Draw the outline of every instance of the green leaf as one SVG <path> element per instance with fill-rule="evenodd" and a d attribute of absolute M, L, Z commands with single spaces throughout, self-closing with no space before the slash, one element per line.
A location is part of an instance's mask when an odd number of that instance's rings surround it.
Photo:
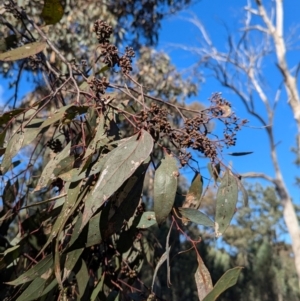
<path fill-rule="evenodd" d="M 44 6 L 42 11 L 41 16 L 45 21 L 46 25 L 55 24 L 59 22 L 63 16 L 64 14 L 64 8 L 59 0 L 44 0 Z"/>
<path fill-rule="evenodd" d="M 184 202 L 182 207 L 185 208 L 189 208 L 198 209 L 200 206 L 201 198 L 203 190 L 203 181 L 202 177 L 200 173 L 196 172 L 191 184 L 191 185 L 187 194 Z M 184 218 L 183 217 L 182 221 L 184 225 L 187 225 L 188 221 Z"/>
<path fill-rule="evenodd" d="M 123 227 L 124 221 L 128 221 L 133 215 L 140 201 L 143 189 L 144 180 L 146 172 L 150 162 L 149 158 L 145 163 L 140 166 L 130 178 L 126 180 L 124 184 L 118 190 L 110 200 L 113 205 L 109 213 L 111 217 L 106 225 L 102 226 L 101 231 L 103 235 L 103 239 L 105 239 L 118 231 Z"/>
<path fill-rule="evenodd" d="M 83 215 L 81 230 L 82 230 L 96 210 L 101 207 L 104 202 L 118 190 L 121 186 L 135 171 L 149 156 L 153 148 L 153 140 L 150 134 L 143 130 L 141 132 L 131 137 L 126 139 L 116 148 L 106 155 L 105 169 L 101 173 L 97 182 L 89 198 L 86 199 Z"/>
<path fill-rule="evenodd" d="M 105 133 L 106 132 L 105 127 L 105 121 L 104 116 L 102 113 L 99 118 L 97 127 L 96 128 L 94 137 L 88 146 L 85 154 L 84 158 L 86 158 L 95 152 L 98 147 L 99 149 L 100 144 L 103 145 L 104 145 L 109 141 Z M 101 144 L 101 140 L 105 141 L 104 142 L 104 144 Z"/>
<path fill-rule="evenodd" d="M 156 223 L 155 213 L 151 211 L 147 211 L 143 213 L 136 227 L 141 229 L 145 229 L 150 227 Z"/>
<path fill-rule="evenodd" d="M 47 242 L 44 245 L 40 252 L 41 254 L 43 250 L 45 250 L 47 246 L 51 243 L 54 238 L 59 235 L 59 234 L 63 229 L 65 225 L 69 218 L 77 208 L 78 204 L 81 200 L 79 192 L 81 187 L 81 182 L 79 181 L 80 182 L 71 183 L 69 186 L 65 187 L 67 192 L 67 196 L 62 209 L 55 222 L 52 228 L 51 233 L 48 238 Z M 59 254 L 54 253 L 54 259 L 59 262 Z"/>
<path fill-rule="evenodd" d="M 236 210 L 236 206 L 238 198 L 238 185 L 236 179 L 228 169 L 221 180 L 221 183 L 217 193 L 216 207 L 215 222 L 215 234 L 217 238 L 222 235 L 229 225 L 232 218 Z"/>
<path fill-rule="evenodd" d="M 38 182 L 36 187 L 34 190 L 35 192 L 40 190 L 48 186 L 50 181 L 52 181 L 58 176 L 54 174 L 54 170 L 56 169 L 58 164 L 64 159 L 71 155 L 70 154 L 71 142 L 64 148 L 64 149 L 51 160 L 50 160 L 44 168 Z"/>
<path fill-rule="evenodd" d="M 188 207 L 182 206 L 185 208 L 191 208 L 198 209 L 200 206 L 200 202 L 203 190 L 203 180 L 201 174 L 197 172 L 194 177 L 188 193 L 186 197 L 186 201 L 189 205 Z"/>
<path fill-rule="evenodd" d="M 1 256 L 0 265 L 0 270 L 4 269 L 5 268 L 18 258 L 19 258 L 21 251 L 20 245 L 16 245 L 6 250 L 5 251 Z"/>
<path fill-rule="evenodd" d="M 105 273 L 103 273 L 100 280 L 97 284 L 92 293 L 91 297 L 91 301 L 95 301 L 97 297 L 100 292 L 101 291 L 103 290 L 103 286 L 105 278 Z"/>
<path fill-rule="evenodd" d="M 51 254 L 44 258 L 35 265 L 25 272 L 19 277 L 13 281 L 7 282 L 7 284 L 16 286 L 33 280 L 38 277 L 39 277 L 43 278 L 42 274 L 48 274 L 50 270 L 52 270 L 53 263 L 53 259 Z"/>
<path fill-rule="evenodd" d="M 76 274 L 77 283 L 79 291 L 79 294 L 80 300 L 86 300 L 85 298 L 83 299 L 81 298 L 83 297 L 88 283 L 90 278 L 87 267 L 84 260 L 81 259 L 81 260 L 77 265 L 78 272 Z"/>
<path fill-rule="evenodd" d="M 209 227 L 214 227 L 215 225 L 215 224 L 208 216 L 201 212 L 196 209 L 188 208 L 179 208 L 179 210 L 183 217 L 184 217 L 190 221 L 195 223 Z"/>
<path fill-rule="evenodd" d="M 166 158 L 162 160 L 160 165 L 155 172 L 154 183 L 154 210 L 157 222 L 159 225 L 164 222 L 171 211 L 174 203 L 176 194 L 177 186 L 177 180 L 179 173 L 178 174 L 177 161 L 173 156 L 166 153 L 165 157 Z"/>
<path fill-rule="evenodd" d="M 35 42 L 33 43 L 29 43 L 17 48 L 0 54 L 0 61 L 13 61 L 23 59 L 36 54 L 42 51 L 43 51 L 47 44 L 46 42 Z"/>
<path fill-rule="evenodd" d="M 67 253 L 66 258 L 66 260 L 64 266 L 64 271 L 62 282 L 68 278 L 71 272 L 76 264 L 82 253 L 84 249 L 82 248 L 78 249 L 76 249 L 71 251 Z"/>
<path fill-rule="evenodd" d="M 47 284 L 47 278 L 43 279 L 45 278 L 36 277 L 29 285 L 24 292 L 20 295 L 16 301 L 29 301 L 34 300 L 38 298 L 43 295 L 43 292 Z"/>
<path fill-rule="evenodd" d="M 222 276 L 215 285 L 213 289 L 210 292 L 203 300 L 204 301 L 215 301 L 220 295 L 222 293 L 229 288 L 236 284 L 241 271 L 244 268 L 240 267 L 236 267 L 227 271 Z"/>
<path fill-rule="evenodd" d="M 211 276 L 201 257 L 197 254 L 198 267 L 194 275 L 197 289 L 198 293 L 199 301 L 203 301 L 205 297 L 213 288 Z"/>
<path fill-rule="evenodd" d="M 83 114 L 87 112 L 88 108 L 88 106 L 76 106 L 72 104 L 70 104 L 62 107 L 55 111 L 45 120 L 43 122 L 40 126 L 40 130 L 51 125 L 59 121 L 62 123 L 67 121 L 65 120 L 71 120 L 79 114 Z"/>

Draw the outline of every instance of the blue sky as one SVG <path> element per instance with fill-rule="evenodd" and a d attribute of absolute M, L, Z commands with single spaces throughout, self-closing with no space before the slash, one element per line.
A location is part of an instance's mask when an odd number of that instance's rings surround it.
<path fill-rule="evenodd" d="M 234 35 L 241 26 L 241 20 L 244 16 L 243 7 L 247 2 L 243 0 L 217 0 L 211 1 L 203 0 L 191 6 L 188 10 L 177 15 L 166 18 L 162 25 L 159 38 L 159 48 L 167 52 L 176 66 L 187 75 L 190 67 L 197 62 L 198 57 L 173 45 L 183 45 L 198 48 L 201 42 L 201 37 L 197 27 L 184 19 L 190 16 L 191 12 L 197 16 L 204 25 L 216 47 L 225 50 L 226 33 L 222 24 L 225 23 Z M 239 132 L 237 146 L 228 150 L 228 152 L 239 151 L 254 151 L 254 154 L 244 157 L 232 157 L 224 155 L 225 162 L 232 161 L 235 171 L 242 173 L 251 171 L 264 172 L 272 176 L 274 173 L 270 157 L 266 134 L 264 130 L 248 127 Z M 275 121 L 275 137 L 278 144 L 278 155 L 283 174 L 289 189 L 295 201 L 299 202 L 298 189 L 294 184 L 294 176 L 300 173 L 293 163 L 294 156 L 290 151 L 295 142 L 296 128 L 287 100 L 285 92 L 283 92 L 277 110 Z M 246 114 L 245 109 L 236 96 L 230 91 L 221 86 L 218 82 L 211 77 L 206 77 L 205 82 L 201 85 L 198 96 L 190 100 L 197 100 L 207 104 L 212 92 L 222 92 L 223 97 L 231 101 L 234 109 L 239 117 L 250 119 L 249 126 L 260 126 L 259 122 Z M 278 71 L 274 65 L 275 58 L 271 56 L 264 66 L 264 75 L 269 86 L 268 94 L 272 99 L 281 79 Z M 299 24 L 298 12 L 298 6 L 295 1 L 284 1 L 285 17 L 285 34 L 291 26 Z M 292 51 L 288 57 L 291 66 L 299 61 L 299 51 Z M 26 83 L 24 78 L 21 85 L 22 95 L 32 88 Z M 0 91 L 0 97 L 6 100 L 13 91 Z M 7 82 L 0 78 L 0 85 L 4 86 Z M 264 110 L 258 101 L 257 109 Z M 206 165 L 200 163 L 200 166 Z"/>
<path fill-rule="evenodd" d="M 223 51 L 225 50 L 226 34 L 223 23 L 227 25 L 231 33 L 236 34 L 238 29 L 242 26 L 241 20 L 244 16 L 243 8 L 247 2 L 243 0 L 232 0 L 228 1 L 218 0 L 211 1 L 202 0 L 184 12 L 166 19 L 163 23 L 160 35 L 159 48 L 167 52 L 176 66 L 187 73 L 191 66 L 197 62 L 198 57 L 190 52 L 174 47 L 174 45 L 183 45 L 193 47 L 200 47 L 201 37 L 199 30 L 192 24 L 185 20 L 192 13 L 196 15 L 205 27 L 216 47 Z M 293 163 L 295 156 L 290 151 L 291 147 L 295 146 L 296 126 L 290 108 L 287 103 L 287 97 L 283 89 L 275 116 L 275 140 L 278 144 L 277 148 L 280 166 L 282 170 L 285 181 L 292 196 L 297 203 L 299 202 L 299 189 L 294 185 L 295 175 L 299 175 L 299 170 Z M 272 177 L 274 173 L 271 161 L 266 132 L 261 129 L 254 129 L 249 127 L 242 130 L 238 135 L 237 146 L 227 151 L 254 151 L 254 154 L 244 157 L 223 156 L 226 162 L 232 161 L 235 171 L 241 173 L 253 171 L 258 172 L 264 172 Z M 222 92 L 222 96 L 232 102 L 233 107 L 239 117 L 250 119 L 249 126 L 262 126 L 257 120 L 248 115 L 238 98 L 229 90 L 223 87 L 211 77 L 206 77 L 204 83 L 200 86 L 199 94 L 195 99 L 205 103 L 213 92 Z M 273 55 L 264 64 L 264 78 L 267 84 L 267 94 L 270 99 L 274 99 L 277 88 L 282 79 L 274 63 L 276 61 Z M 284 1 L 284 16 L 285 34 L 289 33 L 290 28 L 300 23 L 298 15 L 299 5 L 296 1 Z M 287 54 L 290 67 L 299 62 L 300 53 L 298 49 Z M 263 112 L 264 109 L 258 99 L 257 106 L 259 113 Z M 271 6 L 271 1 L 263 1 Z M 203 70 L 205 76 L 209 74 Z"/>

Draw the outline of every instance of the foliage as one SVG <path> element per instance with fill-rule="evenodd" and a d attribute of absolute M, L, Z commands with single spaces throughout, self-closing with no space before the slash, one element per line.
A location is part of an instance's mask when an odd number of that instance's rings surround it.
<path fill-rule="evenodd" d="M 237 285 L 220 297 L 222 301 L 231 300 L 299 300 L 298 280 L 292 254 L 291 246 L 285 242 L 285 238 L 287 231 L 281 214 L 282 206 L 279 199 L 276 195 L 274 188 L 270 187 L 264 188 L 258 184 L 250 186 L 248 190 L 249 200 L 249 207 L 239 209 L 235 217 L 235 223 L 229 226 L 223 237 L 227 245 L 224 250 L 216 250 L 212 245 L 202 245 L 207 249 L 201 252 L 214 280 L 218 279 L 227 269 L 237 265 L 243 266 L 244 270 L 239 278 Z"/>
<path fill-rule="evenodd" d="M 195 276 L 199 300 L 214 300 L 237 281 L 241 268 L 237 267 L 224 274 L 214 287 L 199 251 L 198 242 L 188 237 L 180 220 L 191 221 L 208 226 L 216 230 L 215 236 L 220 236 L 230 224 L 238 198 L 238 190 L 244 192 L 239 178 L 218 159 L 223 148 L 236 144 L 236 134 L 247 121 L 238 119 L 233 112 L 228 113 L 231 104 L 218 94 L 212 95 L 210 107 L 194 110 L 175 101 L 180 89 L 176 91 L 178 74 L 175 81 L 164 80 L 166 85 L 160 88 L 159 95 L 147 93 L 133 71 L 132 60 L 135 54 L 132 48 L 126 47 L 123 54 L 111 40 L 113 29 L 106 21 L 96 20 L 92 26 L 98 41 L 96 46 L 98 54 L 97 60 L 80 61 L 80 52 L 70 61 L 68 49 L 61 50 L 56 47 L 56 38 L 51 38 L 26 11 L 10 0 L 5 6 L 4 18 L 13 18 L 21 22 L 15 27 L 8 22 L 3 23 L 14 32 L 20 26 L 25 45 L 4 51 L 0 58 L 6 62 L 8 57 L 12 61 L 19 60 L 30 70 L 37 70 L 45 76 L 48 85 L 40 94 L 37 90 L 36 99 L 4 113 L 0 116 L 2 158 L 0 175 L 7 180 L 2 193 L 3 204 L 0 228 L 4 245 L 1 256 L 1 295 L 9 300 L 87 300 L 153 300 L 160 299 L 157 276 L 163 263 L 168 263 L 167 283 L 171 284 L 171 270 L 172 238 L 183 234 L 192 247 L 198 267 Z M 210 161 L 212 170 L 218 170 L 217 176 L 221 182 L 217 197 L 215 223 L 198 210 L 203 191 L 200 169 L 196 170 L 196 178 L 201 181 L 201 190 L 197 192 L 193 186 L 189 189 L 189 196 L 197 198 L 197 206 L 184 206 L 178 209 L 174 199 L 180 190 L 178 186 L 179 167 L 190 166 L 193 152 L 198 152 Z M 40 15 L 49 24 L 54 24 L 62 18 L 60 1 L 48 1 Z M 145 176 L 154 172 L 154 212 L 145 211 L 142 198 L 145 193 Z M 164 236 L 166 246 L 158 262 L 154 262 L 153 253 L 154 245 L 146 234 L 152 229 Z M 146 263 L 155 266 L 150 288 L 139 277 Z M 223 137 L 219 138 L 209 130 L 211 122 L 219 122 L 223 127 Z M 170 94 L 161 92 L 173 85 Z M 110 75 L 109 71 L 118 71 L 118 77 Z M 49 4 L 56 5 L 58 9 L 51 11 Z M 51 60 L 48 53 L 55 53 L 55 59 Z M 52 20 L 50 11 L 58 14 Z M 26 59 L 24 50 L 31 49 Z M 37 43 L 35 35 L 43 41 Z M 18 160 L 16 156 L 22 156 L 22 161 Z M 222 233 L 218 229 L 222 223 Z"/>
<path fill-rule="evenodd" d="M 264 179 L 273 185 L 281 201 L 282 207 L 282 214 L 286 224 L 291 242 L 296 270 L 298 275 L 298 284 L 300 288 L 300 235 L 298 207 L 293 196 L 292 183 L 289 183 L 292 168 L 287 168 L 283 162 L 290 150 L 290 145 L 285 146 L 285 150 L 278 148 L 278 141 L 283 139 L 288 143 L 284 135 L 286 131 L 280 132 L 281 125 L 292 120 L 296 142 L 293 152 L 296 156 L 295 164 L 299 163 L 300 145 L 300 99 L 298 75 L 298 69 L 295 69 L 291 59 L 293 53 L 299 46 L 297 25 L 287 22 L 283 19 L 290 19 L 288 8 L 282 0 L 275 0 L 270 3 L 266 1 L 256 0 L 250 0 L 245 4 L 240 4 L 243 8 L 241 14 L 236 15 L 241 19 L 232 22 L 242 25 L 232 31 L 228 30 L 231 26 L 225 25 L 226 38 L 221 44 L 219 32 L 213 29 L 211 33 L 217 33 L 215 37 L 210 35 L 210 29 L 205 27 L 194 15 L 189 21 L 198 28 L 201 42 L 200 47 L 189 49 L 198 55 L 196 66 L 195 75 L 202 74 L 212 75 L 215 80 L 229 92 L 233 94 L 247 112 L 253 122 L 258 122 L 267 138 L 264 142 L 269 146 L 262 148 L 260 143 L 252 143 L 258 158 L 269 158 L 272 165 L 272 172 L 265 164 L 255 166 L 255 170 L 242 175 L 242 177 Z M 297 173 L 293 175 L 297 185 L 299 181 Z M 288 112 L 292 113 L 292 119 L 289 115 L 282 112 Z M 258 142 L 257 138 L 253 136 L 253 141 Z M 214 37 L 219 43 L 213 43 Z"/>

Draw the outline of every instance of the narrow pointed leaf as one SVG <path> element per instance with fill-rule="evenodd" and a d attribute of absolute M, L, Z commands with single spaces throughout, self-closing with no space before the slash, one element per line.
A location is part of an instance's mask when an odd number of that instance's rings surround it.
<path fill-rule="evenodd" d="M 154 271 L 152 284 L 151 289 L 153 292 L 155 280 L 157 273 L 159 269 L 162 265 L 167 259 L 168 255 L 170 251 L 171 247 L 169 247 L 169 249 L 163 253 L 163 254 L 159 260 L 156 266 Z"/>
<path fill-rule="evenodd" d="M 64 13 L 64 9 L 62 5 L 60 0 L 44 0 L 44 6 L 42 11 L 41 16 L 44 20 L 47 25 L 54 24 L 58 23 L 61 19 L 62 18 Z"/>
<path fill-rule="evenodd" d="M 101 114 L 98 121 L 98 124 L 96 128 L 94 137 L 88 146 L 85 154 L 84 158 L 86 158 L 95 152 L 97 148 L 97 143 L 98 145 L 100 141 L 103 140 L 106 142 L 108 142 L 109 141 L 106 135 L 105 134 L 105 121 L 104 116 L 105 115 Z"/>
<path fill-rule="evenodd" d="M 205 297 L 213 288 L 211 276 L 202 259 L 198 254 L 197 259 L 198 263 L 198 267 L 196 271 L 194 276 L 195 278 L 199 301 L 203 301 Z"/>
<path fill-rule="evenodd" d="M 196 209 L 188 208 L 179 208 L 179 210 L 182 216 L 186 218 L 188 220 L 195 223 L 209 227 L 214 227 L 215 224 L 208 216 L 201 212 Z"/>
<path fill-rule="evenodd" d="M 158 225 L 164 222 L 171 211 L 175 200 L 177 185 L 178 174 L 179 174 L 176 160 L 173 156 L 166 154 L 164 160 L 163 158 L 160 165 L 155 172 L 154 183 L 154 210 L 156 218 Z"/>
<path fill-rule="evenodd" d="M 43 293 L 47 279 L 36 277 L 29 285 L 21 295 L 20 295 L 16 301 L 29 301 L 34 300 L 38 298 L 43 295 Z"/>
<path fill-rule="evenodd" d="M 217 238 L 222 235 L 229 225 L 232 218 L 236 210 L 236 206 L 238 198 L 238 185 L 235 178 L 228 169 L 222 178 L 220 186 L 217 193 L 216 207 L 215 222 L 215 234 Z"/>
<path fill-rule="evenodd" d="M 251 151 L 249 152 L 238 152 L 228 153 L 228 155 L 235 156 L 243 156 L 248 155 L 254 153 Z"/>
<path fill-rule="evenodd" d="M 17 48 L 0 54 L 0 61 L 13 61 L 23 59 L 36 54 L 42 51 L 43 51 L 46 46 L 46 42 L 33 42 L 35 43 L 26 44 L 23 46 Z"/>
<path fill-rule="evenodd" d="M 182 207 L 186 208 L 191 208 L 198 209 L 200 206 L 200 202 L 203 190 L 203 180 L 201 174 L 197 173 L 196 173 L 192 181 L 192 183 L 189 189 L 189 191 L 186 197 L 185 204 L 187 204 L 188 205 Z"/>
<path fill-rule="evenodd" d="M 90 301 L 94 301 L 96 300 L 99 293 L 103 290 L 103 286 L 105 278 L 105 273 L 103 273 L 100 280 L 97 284 L 92 293 Z"/>
<path fill-rule="evenodd" d="M 148 159 L 139 167 L 131 177 L 124 182 L 124 183 L 111 199 L 111 201 L 114 205 L 110 212 L 111 218 L 109 218 L 108 223 L 101 229 L 101 233 L 103 233 L 103 239 L 105 239 L 111 235 L 115 233 L 121 229 L 125 221 L 127 221 L 133 216 L 141 198 L 142 194 L 145 175 L 151 159 Z"/>
<path fill-rule="evenodd" d="M 10 248 L 5 250 L 4 253 L 1 254 L 0 266 L 0 270 L 4 269 L 6 267 L 12 263 L 14 261 L 20 256 L 21 250 L 20 245 L 15 245 L 17 246 L 10 247 Z"/>
<path fill-rule="evenodd" d="M 40 297 L 46 294 L 55 287 L 57 283 L 56 282 L 53 275 L 52 271 L 49 270 L 49 272 L 44 274 L 39 277 L 35 277 L 35 278 L 17 300 L 18 301 L 27 301 L 36 300 Z"/>
<path fill-rule="evenodd" d="M 198 209 L 200 206 L 201 198 L 203 190 L 203 181 L 202 177 L 200 173 L 196 172 L 191 184 L 191 185 L 187 194 L 184 202 L 182 207 L 185 208 L 189 208 Z M 182 220 L 183 224 L 187 224 L 188 222 L 184 217 Z"/>
<path fill-rule="evenodd" d="M 6 283 L 7 284 L 17 286 L 24 283 L 31 281 L 38 277 L 40 277 L 44 274 L 50 273 L 49 272 L 49 270 L 52 269 L 53 261 L 52 255 L 48 255 L 48 256 L 44 258 L 34 266 L 27 271 L 22 274 L 21 276 L 14 280 Z"/>
<path fill-rule="evenodd" d="M 217 182 L 219 179 L 220 169 L 221 171 L 220 163 L 218 163 L 214 165 L 212 163 L 208 163 L 207 168 L 208 166 L 208 170 L 212 178 Z"/>
<path fill-rule="evenodd" d="M 54 180 L 56 177 L 55 173 L 54 175 L 54 171 L 57 167 L 57 166 L 63 159 L 67 158 L 70 154 L 71 143 L 69 143 L 64 149 L 51 160 L 49 161 L 43 170 L 36 187 L 34 191 L 38 191 L 48 186 L 50 181 Z"/>
<path fill-rule="evenodd" d="M 79 248 L 81 249 L 76 249 L 69 252 L 66 256 L 66 260 L 64 266 L 64 270 L 62 282 L 69 277 L 70 274 L 77 262 L 81 255 L 83 251 L 83 248 Z"/>
<path fill-rule="evenodd" d="M 236 267 L 227 271 L 222 276 L 215 285 L 213 289 L 210 292 L 204 299 L 203 301 L 215 301 L 220 295 L 222 293 L 229 288 L 236 284 L 241 271 L 244 268 L 240 267 Z"/>
<path fill-rule="evenodd" d="M 75 183 L 71 183 L 69 187 L 65 187 L 68 192 L 65 202 L 64 201 L 63 207 L 54 224 L 52 228 L 50 236 L 49 236 L 47 241 L 40 252 L 41 254 L 43 250 L 45 250 L 47 246 L 51 243 L 54 238 L 59 235 L 59 234 L 63 229 L 65 224 L 69 218 L 77 208 L 78 204 L 81 200 L 79 192 L 80 192 L 80 186 L 81 182 L 77 182 Z M 59 259 L 56 257 L 59 257 L 59 254 L 54 254 L 54 257 L 58 263 Z"/>
<path fill-rule="evenodd" d="M 92 193 L 88 199 L 86 200 L 83 215 L 81 230 L 82 230 L 97 209 L 101 207 L 104 202 L 118 190 L 121 186 L 135 171 L 149 156 L 153 148 L 153 140 L 150 134 L 145 131 L 141 131 L 141 132 L 127 139 L 116 148 L 106 155 L 106 161 L 104 170 L 101 173 Z"/>
<path fill-rule="evenodd" d="M 90 278 L 87 267 L 85 261 L 81 259 L 77 266 L 78 270 L 78 271 L 76 274 L 77 283 L 79 291 L 79 296 L 81 301 L 84 295 L 86 288 Z"/>

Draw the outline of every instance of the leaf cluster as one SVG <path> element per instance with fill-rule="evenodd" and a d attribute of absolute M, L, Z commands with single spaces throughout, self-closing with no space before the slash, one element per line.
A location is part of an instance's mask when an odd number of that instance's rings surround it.
<path fill-rule="evenodd" d="M 230 104 L 217 94 L 212 97 L 211 105 L 200 112 L 148 94 L 131 74 L 133 50 L 127 47 L 123 56 L 115 44 L 108 42 L 113 29 L 105 21 L 96 21 L 93 26 L 98 38 L 100 70 L 91 61 L 81 64 L 69 60 L 55 46 L 46 34 L 25 11 L 12 2 L 6 6 L 7 12 L 23 22 L 24 32 L 32 33 L 24 24 L 28 22 L 44 42 L 32 41 L 12 50 L 2 53 L 0 59 L 13 61 L 26 58 L 25 49 L 29 49 L 28 56 L 38 56 L 40 64 L 36 67 L 48 77 L 50 87 L 47 95 L 31 105 L 6 112 L 0 116 L 2 156 L 1 175 L 8 179 L 3 192 L 3 208 L 1 212 L 1 231 L 7 241 L 0 260 L 5 292 L 3 296 L 24 300 L 88 299 L 95 300 L 142 300 L 146 298 L 159 299 L 155 286 L 156 274 L 164 261 L 170 269 L 170 234 L 175 230 L 185 236 L 182 224 L 182 219 L 213 228 L 217 237 L 226 230 L 234 214 L 239 190 L 243 190 L 239 178 L 223 165 L 221 174 L 219 154 L 224 146 L 230 146 L 235 143 L 235 134 L 246 121 L 241 121 L 229 110 Z M 220 182 L 217 197 L 215 221 L 211 220 L 194 206 L 177 209 L 174 204 L 178 188 L 179 164 L 187 166 L 192 156 L 188 149 L 202 153 L 212 164 L 215 180 Z M 241 268 L 236 268 L 227 272 L 213 288 L 210 277 L 197 248 L 198 242 L 186 237 L 196 254 L 198 266 L 195 276 L 200 300 L 214 300 L 225 290 L 236 282 Z M 139 274 L 145 263 L 154 265 L 153 248 L 147 238 L 147 228 L 168 225 L 165 251 L 157 262 L 150 288 L 139 280 Z M 146 211 L 142 201 L 145 175 L 150 172 L 154 173 L 154 211 Z M 202 196 L 202 178 L 196 176 L 189 191 L 189 198 L 200 204 Z M 46 47 L 51 48 L 65 67 L 67 73 L 62 73 L 41 51 Z M 224 136 L 220 139 L 208 131 L 208 124 L 211 120 L 224 125 Z M 125 84 L 116 84 L 106 71 L 118 67 Z M 9 239 L 8 228 L 18 220 L 17 236 Z M 49 24 L 49 18 L 46 7 L 42 15 Z M 173 114 L 180 121 L 176 123 L 169 122 Z M 194 186 L 200 181 L 199 192 Z M 22 162 L 15 157 L 22 155 Z M 94 68 L 94 74 L 88 73 Z"/>

